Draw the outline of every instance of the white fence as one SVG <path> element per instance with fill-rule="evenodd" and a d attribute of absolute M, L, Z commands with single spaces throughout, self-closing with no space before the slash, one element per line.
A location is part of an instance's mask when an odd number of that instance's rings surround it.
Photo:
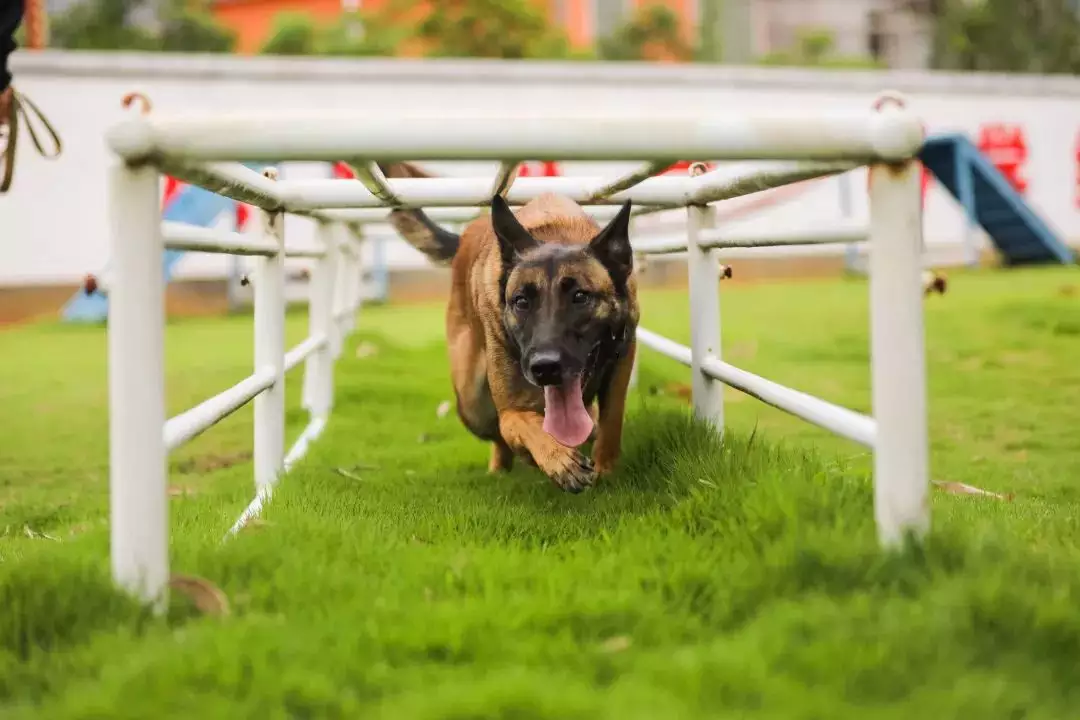
<path fill-rule="evenodd" d="M 875 515 L 881 542 L 888 547 L 927 529 L 928 443 L 922 313 L 921 213 L 916 155 L 923 142 L 922 123 L 895 94 L 886 94 L 865 111 L 719 115 L 696 109 L 679 118 L 641 118 L 619 112 L 582 117 L 536 114 L 444 117 L 379 110 L 367 113 L 188 117 L 145 116 L 115 125 L 107 139 L 122 162 L 113 170 L 111 186 L 113 253 L 110 323 L 112 554 L 115 581 L 150 602 L 163 601 L 168 577 L 166 452 L 255 397 L 255 501 L 238 523 L 257 510 L 283 472 L 323 426 L 332 404 L 332 364 L 358 301 L 356 265 L 346 259 L 352 245 L 341 236 L 343 225 L 378 218 L 389 207 L 433 207 L 436 220 L 466 219 L 499 191 L 516 206 L 547 192 L 563 193 L 602 217 L 628 199 L 639 213 L 686 207 L 688 235 L 636 246 L 636 253 L 687 251 L 692 341 L 689 349 L 640 327 L 637 341 L 692 368 L 694 413 L 723 431 L 722 382 L 874 450 Z M 717 247 L 852 241 L 869 237 L 873 419 L 730 366 L 722 360 Z M 255 278 L 255 373 L 238 386 L 167 422 L 164 417 L 161 251 L 165 246 L 251 254 L 263 258 Z M 713 227 L 717 202 L 811 178 L 833 175 L 869 164 L 869 227 L 848 226 L 759 237 L 728 236 Z M 265 229 L 258 239 L 161 227 L 157 192 L 159 171 L 262 208 Z M 311 284 L 311 337 L 286 354 L 283 341 L 283 260 L 292 253 L 319 257 Z M 517 158 L 647 161 L 640 169 L 621 178 L 513 178 Z M 384 179 L 372 160 L 500 160 L 497 178 Z M 354 157 L 362 180 L 271 181 L 239 162 L 328 161 Z M 306 358 L 305 401 L 313 420 L 294 452 L 283 455 L 283 373 Z M 778 161 L 743 175 L 695 170 L 689 177 L 651 175 L 680 158 Z M 302 213 L 320 221 L 319 248 L 293 249 L 284 242 L 282 213 Z"/>
<path fill-rule="evenodd" d="M 232 529 L 233 533 L 259 511 L 280 476 L 305 454 L 310 443 L 321 434 L 333 405 L 335 361 L 340 354 L 343 340 L 353 329 L 360 302 L 360 246 L 344 223 L 323 220 L 319 228 L 318 245 L 299 246 L 286 244 L 282 211 L 262 203 L 260 231 L 253 235 L 160 221 L 158 169 L 146 163 L 114 167 L 110 179 L 112 259 L 109 293 L 110 483 L 112 564 L 114 579 L 148 599 L 163 600 L 168 577 L 167 455 L 254 399 L 254 461 L 255 497 Z M 160 260 L 164 249 L 253 256 L 258 259 L 254 275 L 254 372 L 246 379 L 173 418 L 165 419 L 164 355 L 164 283 Z M 285 261 L 289 256 L 316 259 L 309 288 L 309 330 L 307 338 L 288 351 L 285 345 Z M 289 451 L 285 452 L 285 374 L 304 362 L 303 402 L 311 420 Z M 268 168 L 262 176 L 252 171 L 243 181 L 273 188 L 276 171 Z M 202 181 L 228 178 L 208 167 Z"/>

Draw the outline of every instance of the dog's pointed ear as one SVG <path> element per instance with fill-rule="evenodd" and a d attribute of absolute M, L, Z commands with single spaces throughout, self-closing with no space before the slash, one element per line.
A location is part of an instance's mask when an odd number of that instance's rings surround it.
<path fill-rule="evenodd" d="M 624 283 L 632 271 L 633 255 L 629 237 L 629 227 L 631 215 L 631 202 L 627 200 L 615 217 L 590 241 L 589 248 L 593 255 L 603 264 L 617 284 Z"/>
<path fill-rule="evenodd" d="M 494 195 L 491 202 L 491 213 L 493 228 L 498 241 L 504 266 L 513 265 L 516 257 L 523 255 L 529 250 L 539 245 L 538 241 L 522 226 L 505 200 L 499 195 Z"/>

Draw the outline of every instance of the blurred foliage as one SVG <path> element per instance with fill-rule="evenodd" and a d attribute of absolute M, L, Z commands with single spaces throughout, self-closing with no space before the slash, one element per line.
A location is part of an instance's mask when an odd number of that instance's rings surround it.
<path fill-rule="evenodd" d="M 267 41 L 260 50 L 261 54 L 280 55 L 309 55 L 316 54 L 318 29 L 313 19 L 309 14 L 301 12 L 283 12 L 276 15 Z"/>
<path fill-rule="evenodd" d="M 569 58 L 574 56 L 564 33 L 550 23 L 545 12 L 529 0 L 445 0 L 420 6 L 412 0 L 390 0 L 376 17 L 382 27 L 410 27 L 412 31 L 404 41 L 414 43 L 424 55 L 431 57 L 467 57 L 517 59 Z"/>
<path fill-rule="evenodd" d="M 619 61 L 666 60 L 689 61 L 696 55 L 694 49 L 683 37 L 678 16 L 671 8 L 661 5 L 652 4 L 639 8 L 629 21 L 599 43 L 599 58 Z"/>
<path fill-rule="evenodd" d="M 227 53 L 232 51 L 236 42 L 236 36 L 234 32 L 220 24 L 208 10 L 209 2 L 194 3 L 187 0 L 173 0 L 166 4 L 165 12 L 158 17 L 161 25 L 158 35 L 161 50 L 175 52 L 195 51 L 200 52 Z"/>
<path fill-rule="evenodd" d="M 945 0 L 937 3 L 932 13 L 934 28 L 932 65 L 939 69 L 966 71 L 1053 73 L 1080 73 L 1080 20 L 1076 4 L 1070 0 L 980 0 L 976 2 L 961 0 Z"/>
<path fill-rule="evenodd" d="M 235 34 L 217 22 L 209 11 L 208 0 L 162 0 L 151 2 L 147 0 L 87 0 L 49 19 L 49 44 L 53 47 L 94 50 L 159 50 L 181 52 L 231 52 L 235 44 Z"/>
<path fill-rule="evenodd" d="M 835 42 L 833 33 L 827 29 L 817 28 L 804 28 L 799 30 L 795 47 L 790 50 L 770 53 L 759 59 L 760 64 L 776 66 L 794 66 L 824 68 L 844 68 L 851 69 L 884 67 L 882 63 L 869 56 L 843 56 L 834 54 Z"/>
<path fill-rule="evenodd" d="M 276 15 L 269 38 L 260 50 L 261 54 L 282 55 L 312 55 L 367 56 L 393 55 L 408 35 L 408 31 L 385 24 L 379 16 L 361 12 L 346 12 L 335 22 L 320 25 L 306 12 L 284 12 Z"/>
<path fill-rule="evenodd" d="M 390 24 L 380 15 L 361 12 L 349 12 L 343 14 L 340 20 L 321 29 L 318 34 L 316 43 L 319 54 L 343 56 L 394 56 L 410 34 L 409 29 Z"/>
<path fill-rule="evenodd" d="M 332 22 L 319 24 L 306 11 L 279 13 L 262 53 L 286 55 L 387 56 L 403 54 L 443 57 L 534 59 L 720 61 L 720 40 L 715 28 L 721 17 L 721 0 L 700 0 L 701 20 L 696 41 L 688 40 L 681 31 L 678 15 L 669 4 L 651 3 L 638 8 L 628 21 L 594 48 L 572 49 L 564 31 L 551 22 L 544 8 L 531 0 L 444 0 L 423 4 L 410 0 L 390 0 L 379 9 L 348 12 Z M 946 70 L 1080 74 L 1080 19 L 1075 0 L 897 0 L 927 18 L 933 39 L 932 66 Z M 213 18 L 208 0 L 86 0 L 50 18 L 49 45 L 68 49 L 198 52 L 230 53 L 235 47 L 236 35 Z M 758 62 L 767 65 L 849 68 L 882 67 L 874 58 L 836 55 L 833 35 L 824 29 L 803 29 L 794 47 L 764 56 Z"/>
<path fill-rule="evenodd" d="M 721 14 L 720 0 L 698 0 L 699 12 L 697 60 L 704 62 L 720 62 L 722 58 L 722 46 L 719 29 Z"/>

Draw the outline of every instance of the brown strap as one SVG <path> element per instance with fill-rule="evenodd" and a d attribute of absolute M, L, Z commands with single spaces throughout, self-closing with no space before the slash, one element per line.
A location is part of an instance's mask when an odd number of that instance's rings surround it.
<path fill-rule="evenodd" d="M 19 120 L 21 116 L 24 121 L 31 140 L 39 154 L 46 159 L 54 159 L 61 154 L 62 144 L 59 136 L 55 129 L 38 107 L 26 96 L 11 88 L 11 101 L 7 119 L 8 129 L 8 138 L 7 145 L 0 160 L 0 194 L 7 193 L 12 183 L 14 172 L 17 138 L 19 134 Z M 34 116 L 51 137 L 55 149 L 50 153 L 46 151 L 33 121 Z"/>

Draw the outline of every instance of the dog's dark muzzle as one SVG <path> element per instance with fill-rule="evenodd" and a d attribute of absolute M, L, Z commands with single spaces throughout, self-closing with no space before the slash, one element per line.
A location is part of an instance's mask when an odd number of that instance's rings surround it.
<path fill-rule="evenodd" d="M 528 358 L 526 366 L 527 375 L 530 380 L 541 387 L 561 384 L 566 372 L 565 362 L 562 353 L 556 350 L 544 350 L 532 353 Z"/>

